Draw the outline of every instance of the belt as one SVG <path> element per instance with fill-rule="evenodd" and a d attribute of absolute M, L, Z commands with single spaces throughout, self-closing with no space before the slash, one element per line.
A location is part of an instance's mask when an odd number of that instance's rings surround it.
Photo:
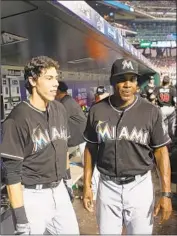
<path fill-rule="evenodd" d="M 163 107 L 169 107 L 167 108 L 172 107 L 173 107 L 175 111 L 175 106 L 169 105 L 160 104 L 158 105 L 162 108 Z"/>
<path fill-rule="evenodd" d="M 55 188 L 59 185 L 61 181 L 56 181 L 58 182 L 54 182 L 42 184 L 28 185 L 24 184 L 26 185 L 22 185 L 26 188 L 29 189 L 34 189 L 38 190 L 51 188 Z"/>
<path fill-rule="evenodd" d="M 136 177 L 137 176 L 138 176 L 138 175 L 135 176 L 120 177 L 114 177 L 106 175 L 104 175 L 104 179 L 113 181 L 115 183 L 118 185 L 122 185 L 130 183 L 134 181 L 135 181 Z M 146 174 L 148 172 L 144 172 L 146 173 L 140 174 L 139 176 L 142 176 Z"/>

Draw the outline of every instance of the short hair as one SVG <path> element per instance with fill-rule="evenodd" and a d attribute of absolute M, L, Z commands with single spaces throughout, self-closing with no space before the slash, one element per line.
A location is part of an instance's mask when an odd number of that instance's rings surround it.
<path fill-rule="evenodd" d="M 65 82 L 61 81 L 59 81 L 59 83 L 58 90 L 62 92 L 67 92 L 68 88 L 67 84 Z"/>
<path fill-rule="evenodd" d="M 29 81 L 29 77 L 34 77 L 32 78 L 37 79 L 41 74 L 43 69 L 48 69 L 52 67 L 53 67 L 57 70 L 59 69 L 59 65 L 57 61 L 55 61 L 52 59 L 46 56 L 39 56 L 31 59 L 31 61 L 27 63 L 27 64 L 24 68 L 24 74 L 25 82 L 25 86 L 29 93 L 32 94 L 32 86 Z"/>
<path fill-rule="evenodd" d="M 168 76 L 164 76 L 163 78 L 163 82 L 166 83 L 170 83 L 170 77 Z"/>

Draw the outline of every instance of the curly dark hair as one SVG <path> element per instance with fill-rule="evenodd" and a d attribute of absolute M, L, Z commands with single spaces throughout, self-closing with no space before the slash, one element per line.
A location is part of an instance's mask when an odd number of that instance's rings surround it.
<path fill-rule="evenodd" d="M 37 79 L 40 75 L 43 69 L 48 69 L 52 67 L 53 67 L 57 70 L 59 69 L 59 65 L 57 61 L 55 61 L 52 59 L 46 56 L 40 56 L 32 58 L 30 62 L 24 67 L 24 76 L 26 83 L 25 81 L 25 86 L 29 93 L 32 94 L 32 86 L 29 81 L 29 77 L 33 77 L 33 79 Z"/>

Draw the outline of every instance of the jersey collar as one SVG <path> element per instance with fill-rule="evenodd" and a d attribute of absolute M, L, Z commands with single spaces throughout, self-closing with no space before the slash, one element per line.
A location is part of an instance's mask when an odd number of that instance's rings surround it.
<path fill-rule="evenodd" d="M 22 101 L 26 104 L 32 109 L 42 114 L 44 114 L 44 112 L 36 108 L 31 104 L 29 100 L 25 101 Z M 50 108 L 50 103 L 49 103 L 46 109 L 47 112 L 49 112 Z"/>
<path fill-rule="evenodd" d="M 108 100 L 110 105 L 112 108 L 113 109 L 118 112 L 123 112 L 124 111 L 125 112 L 131 109 L 137 102 L 139 98 L 140 97 L 135 95 L 135 99 L 133 103 L 123 110 L 119 109 L 118 109 L 114 106 L 113 105 L 111 102 L 111 96 L 109 96 Z"/>

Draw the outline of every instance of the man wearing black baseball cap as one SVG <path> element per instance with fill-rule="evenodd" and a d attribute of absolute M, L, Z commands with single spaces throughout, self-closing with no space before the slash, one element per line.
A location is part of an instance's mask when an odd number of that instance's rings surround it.
<path fill-rule="evenodd" d="M 170 216 L 172 210 L 171 199 L 171 183 L 170 179 L 171 173 L 168 151 L 166 145 L 171 141 L 168 135 L 163 128 L 162 116 L 159 109 L 136 94 L 137 89 L 138 71 L 138 63 L 132 60 L 126 59 L 119 59 L 114 62 L 111 71 L 110 82 L 114 89 L 114 94 L 93 105 L 90 110 L 84 136 L 87 143 L 85 151 L 84 186 L 84 193 L 83 198 L 84 206 L 89 212 L 93 211 L 93 200 L 91 186 L 92 163 L 96 158 L 96 164 L 100 173 L 100 177 L 96 205 L 96 215 L 100 234 L 121 234 L 123 222 L 125 226 L 127 234 L 152 234 L 153 226 L 153 216 L 156 216 L 161 209 L 162 215 L 161 222 L 167 220 Z M 162 194 L 154 211 L 154 206 L 153 187 L 151 175 L 151 171 L 154 167 L 153 154 L 155 157 L 157 165 L 160 172 L 162 187 Z"/>
<path fill-rule="evenodd" d="M 177 103 L 177 95 L 175 87 L 172 87 L 170 84 L 171 80 L 169 76 L 164 76 L 162 83 L 162 86 L 158 87 L 156 90 L 157 105 L 159 106 L 162 112 L 164 119 L 165 125 L 171 139 L 173 139 L 175 135 L 176 116 L 176 112 L 175 110 Z"/>
<path fill-rule="evenodd" d="M 62 92 L 63 95 L 59 97 L 64 97 L 66 95 L 68 88 L 67 84 L 63 81 L 59 81 L 58 92 L 59 93 L 60 91 L 60 95 Z"/>
<path fill-rule="evenodd" d="M 67 112 L 69 122 L 69 126 L 71 139 L 68 140 L 68 146 L 71 147 L 76 146 L 84 142 L 83 136 L 83 132 L 85 128 L 87 119 L 82 110 L 80 106 L 68 93 L 68 88 L 67 84 L 63 81 L 59 81 L 59 84 L 57 92 L 56 99 L 61 102 L 64 106 Z M 74 139 L 71 138 L 74 137 Z"/>
<path fill-rule="evenodd" d="M 153 103 L 155 102 L 154 100 L 156 99 L 155 92 L 156 88 L 154 78 L 153 76 L 150 76 L 148 82 L 148 83 L 144 88 L 141 94 L 142 96 L 143 97 L 147 99 L 149 101 Z"/>
<path fill-rule="evenodd" d="M 101 95 L 105 93 L 106 92 L 106 88 L 103 86 L 98 86 L 96 90 L 96 94 Z"/>
<path fill-rule="evenodd" d="M 118 59 L 113 64 L 111 70 L 110 83 L 113 87 L 115 91 L 114 95 L 111 99 L 115 101 L 112 101 L 118 103 L 118 100 L 121 104 L 124 101 L 128 101 L 123 105 L 125 106 L 133 102 L 135 98 L 134 93 L 135 95 L 135 91 L 137 88 L 137 83 L 139 74 L 138 71 L 138 63 L 132 60 L 128 60 Z"/>
<path fill-rule="evenodd" d="M 56 99 L 61 102 L 64 106 L 67 112 L 68 120 L 68 124 L 70 133 L 70 137 L 68 141 L 68 147 L 74 147 L 78 145 L 80 150 L 81 158 L 82 160 L 84 155 L 85 141 L 83 138 L 83 134 L 86 124 L 87 119 L 79 104 L 68 94 L 68 88 L 67 84 L 63 81 L 59 81 L 59 85 L 58 87 Z M 64 177 L 64 182 L 66 185 L 72 201 L 74 200 L 74 195 L 72 189 L 72 183 L 70 170 L 69 165 L 68 167 L 65 178 Z"/>

